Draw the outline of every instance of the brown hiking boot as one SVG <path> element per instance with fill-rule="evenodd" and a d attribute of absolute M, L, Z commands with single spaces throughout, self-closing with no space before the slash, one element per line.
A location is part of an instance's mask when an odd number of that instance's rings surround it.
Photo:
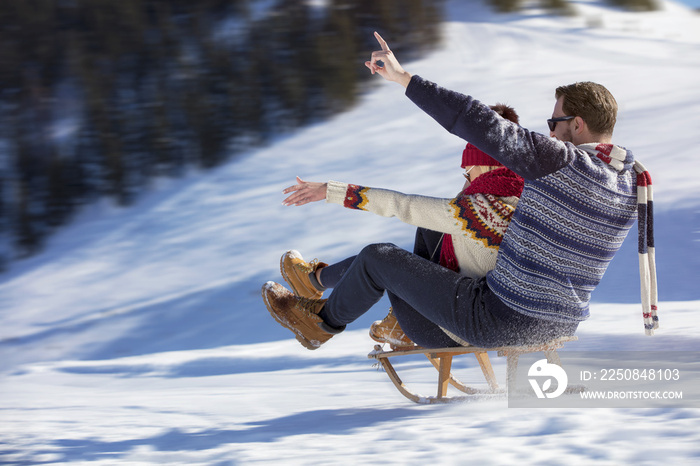
<path fill-rule="evenodd" d="M 317 269 L 322 268 L 328 265 L 315 259 L 309 263 L 305 262 L 299 251 L 291 250 L 284 253 L 280 260 L 280 268 L 281 274 L 297 296 L 312 299 L 321 299 L 324 289 L 320 289 L 317 285 L 313 283 L 309 275 L 316 272 Z M 314 276 L 313 281 L 316 281 Z"/>
<path fill-rule="evenodd" d="M 398 322 L 391 307 L 388 314 L 382 321 L 375 321 L 370 328 L 369 334 L 372 339 L 380 343 L 388 343 L 393 350 L 415 349 L 417 347 L 409 337 L 405 335 Z"/>
<path fill-rule="evenodd" d="M 326 301 L 306 298 L 296 296 L 284 287 L 274 282 L 267 282 L 262 288 L 262 297 L 270 313 L 280 324 L 293 332 L 300 343 L 308 349 L 313 350 L 318 348 L 335 334 L 339 333 L 345 328 L 337 329 L 329 326 L 317 315 L 323 307 Z"/>

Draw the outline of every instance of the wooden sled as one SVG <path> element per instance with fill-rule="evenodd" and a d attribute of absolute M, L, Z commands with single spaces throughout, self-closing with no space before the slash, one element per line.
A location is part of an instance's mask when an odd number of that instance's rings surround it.
<path fill-rule="evenodd" d="M 405 350 L 384 351 L 380 345 L 375 345 L 374 350 L 367 356 L 378 361 L 400 393 L 410 400 L 422 404 L 446 403 L 458 401 L 465 401 L 479 394 L 488 394 L 507 393 L 507 387 L 515 387 L 518 360 L 521 354 L 537 352 L 543 352 L 548 362 L 553 364 L 562 365 L 556 351 L 568 342 L 578 340 L 575 336 L 557 338 L 544 344 L 523 346 L 508 346 L 492 348 L 485 348 L 469 346 L 432 349 L 421 348 Z M 424 396 L 411 392 L 402 381 L 388 358 L 416 354 L 424 354 L 438 371 L 437 396 Z M 454 377 L 451 371 L 453 357 L 462 354 L 474 354 L 488 384 L 489 389 L 478 389 L 467 386 Z M 498 356 L 506 356 L 506 390 L 500 389 L 488 355 L 488 351 L 496 351 Z M 447 389 L 451 385 L 468 396 L 447 396 Z"/>

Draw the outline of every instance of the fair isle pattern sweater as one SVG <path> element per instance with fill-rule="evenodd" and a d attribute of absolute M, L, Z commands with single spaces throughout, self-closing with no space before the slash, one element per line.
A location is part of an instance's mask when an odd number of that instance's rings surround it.
<path fill-rule="evenodd" d="M 635 220 L 637 211 L 636 178 L 633 153 L 623 148 L 626 153 L 620 171 L 583 149 L 528 130 L 501 118 L 487 106 L 469 96 L 445 89 L 414 75 L 405 93 L 416 104 L 450 132 L 470 142 L 524 178 L 525 186 L 516 211 L 503 240 L 495 268 L 487 274 L 488 287 L 510 308 L 525 315 L 555 321 L 572 322 L 585 320 L 589 315 L 590 297 Z"/>
<path fill-rule="evenodd" d="M 482 277 L 495 266 L 499 246 L 518 202 L 518 196 L 504 197 L 485 194 L 460 195 L 453 199 L 446 199 L 415 195 L 410 195 L 386 189 L 365 187 L 333 181 L 329 181 L 326 198 L 327 202 L 341 205 L 347 208 L 368 211 L 384 217 L 395 217 L 408 224 L 441 232 L 451 234 L 456 257 L 460 267 L 460 274 L 473 278 Z"/>

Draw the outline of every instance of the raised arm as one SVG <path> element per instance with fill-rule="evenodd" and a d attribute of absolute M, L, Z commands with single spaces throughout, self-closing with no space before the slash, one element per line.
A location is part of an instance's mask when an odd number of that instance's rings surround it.
<path fill-rule="evenodd" d="M 575 156 L 575 146 L 560 141 L 543 134 L 531 131 L 501 117 L 488 106 L 470 96 L 443 88 L 418 76 L 413 76 L 406 91 L 406 96 L 425 112 L 451 133 L 468 141 L 518 174 L 526 179 L 535 179 L 556 171 L 569 164 Z"/>
<path fill-rule="evenodd" d="M 384 39 L 375 32 L 375 36 L 381 47 L 380 51 L 372 52 L 371 60 L 364 63 L 373 72 L 390 81 L 399 83 L 406 88 L 406 95 L 419 107 L 450 132 L 470 142 L 524 178 L 533 179 L 552 173 L 569 164 L 574 157 L 575 147 L 539 133 L 533 132 L 502 118 L 489 107 L 470 96 L 443 88 L 418 76 L 412 75 L 403 69 Z"/>

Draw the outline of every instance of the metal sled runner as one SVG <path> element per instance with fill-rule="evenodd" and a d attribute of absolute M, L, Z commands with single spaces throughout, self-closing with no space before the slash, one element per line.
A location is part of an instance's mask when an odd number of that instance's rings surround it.
<path fill-rule="evenodd" d="M 517 346 L 508 346 L 493 348 L 469 347 L 457 347 L 433 349 L 420 348 L 405 350 L 384 351 L 380 345 L 375 345 L 374 351 L 368 354 L 368 358 L 376 359 L 389 376 L 391 380 L 400 393 L 410 400 L 422 404 L 445 403 L 468 400 L 472 396 L 478 394 L 485 394 L 506 393 L 507 387 L 514 387 L 519 356 L 526 353 L 543 352 L 548 362 L 553 364 L 562 365 L 556 351 L 566 343 L 577 340 L 575 336 L 559 338 L 539 345 Z M 438 378 L 437 395 L 433 397 L 419 395 L 410 391 L 402 381 L 390 361 L 391 357 L 424 354 L 438 371 Z M 474 354 L 488 384 L 489 389 L 480 389 L 469 387 L 454 377 L 451 371 L 453 357 L 462 354 Z M 488 355 L 488 351 L 495 351 L 501 357 L 506 356 L 506 390 L 500 389 Z M 448 385 L 452 385 L 467 396 L 447 396 Z"/>

